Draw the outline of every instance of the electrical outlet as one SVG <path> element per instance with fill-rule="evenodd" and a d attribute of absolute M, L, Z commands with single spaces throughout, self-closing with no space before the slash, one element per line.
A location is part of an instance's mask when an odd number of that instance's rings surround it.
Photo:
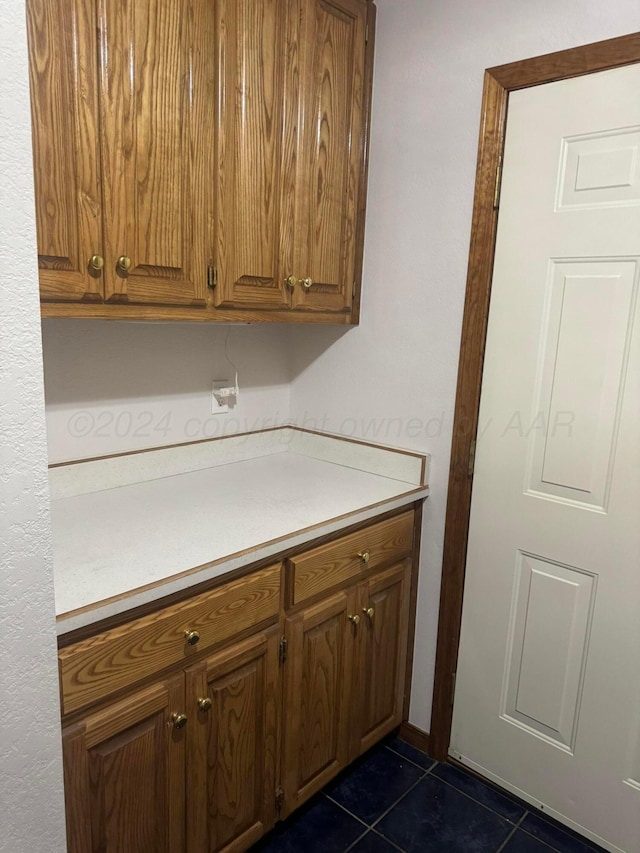
<path fill-rule="evenodd" d="M 211 410 L 212 414 L 229 413 L 229 391 L 231 390 L 229 380 L 214 380 L 212 384 Z"/>

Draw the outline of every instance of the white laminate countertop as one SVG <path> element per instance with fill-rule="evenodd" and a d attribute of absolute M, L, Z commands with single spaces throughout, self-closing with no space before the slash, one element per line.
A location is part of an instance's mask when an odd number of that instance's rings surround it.
<path fill-rule="evenodd" d="M 428 496 L 426 456 L 380 447 L 288 427 L 264 432 L 53 467 L 50 471 L 56 609 L 59 635 L 150 602 L 293 547 Z"/>

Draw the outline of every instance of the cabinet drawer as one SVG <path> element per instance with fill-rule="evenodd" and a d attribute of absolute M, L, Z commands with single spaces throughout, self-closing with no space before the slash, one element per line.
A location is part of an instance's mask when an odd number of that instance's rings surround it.
<path fill-rule="evenodd" d="M 366 570 L 373 569 L 411 554 L 413 543 L 414 512 L 410 511 L 399 516 L 372 525 L 364 529 L 301 554 L 287 561 L 288 602 L 295 605 L 317 594 L 356 577 Z"/>
<path fill-rule="evenodd" d="M 228 639 L 246 629 L 278 614 L 280 603 L 280 568 L 278 564 L 226 584 L 213 590 L 59 650 L 59 663 L 63 713 L 69 713 L 175 664 L 188 661 L 202 650 Z M 196 645 L 189 645 L 185 634 L 191 631 L 197 631 L 201 637 Z"/>

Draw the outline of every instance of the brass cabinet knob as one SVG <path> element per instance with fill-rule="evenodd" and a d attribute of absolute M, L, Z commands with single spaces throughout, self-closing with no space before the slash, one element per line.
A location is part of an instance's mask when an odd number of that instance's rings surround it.
<path fill-rule="evenodd" d="M 284 280 L 285 284 L 291 289 L 295 288 L 295 286 L 297 282 L 297 280 L 293 274 L 289 274 Z"/>
<path fill-rule="evenodd" d="M 374 612 L 375 612 L 373 607 L 369 607 L 367 608 L 363 608 L 363 612 L 367 617 L 370 621 L 372 621 L 374 616 Z"/>
<path fill-rule="evenodd" d="M 197 644 L 200 638 L 199 632 L 194 630 L 195 631 L 186 631 L 185 636 L 186 640 L 189 645 L 193 646 Z"/>
<path fill-rule="evenodd" d="M 368 564 L 370 559 L 370 552 L 367 550 L 363 550 L 365 551 L 358 552 L 358 557 L 366 564 Z"/>
<path fill-rule="evenodd" d="M 313 285 L 313 280 L 309 277 L 308 277 L 301 279 L 300 282 L 305 289 L 310 289 Z"/>
<path fill-rule="evenodd" d="M 212 706 L 212 700 L 208 697 L 201 697 L 197 699 L 197 705 L 200 711 L 205 712 L 209 710 Z"/>
<path fill-rule="evenodd" d="M 185 713 L 173 713 L 171 716 L 171 720 L 173 725 L 175 729 L 180 729 L 184 727 L 187 723 L 188 719 Z"/>
<path fill-rule="evenodd" d="M 118 258 L 116 266 L 120 272 L 127 273 L 130 268 L 132 263 L 131 258 L 125 255 L 123 255 Z"/>
<path fill-rule="evenodd" d="M 95 254 L 90 257 L 88 262 L 88 266 L 92 271 L 99 272 L 104 268 L 104 259 L 101 255 Z"/>
<path fill-rule="evenodd" d="M 348 616 L 349 621 L 355 626 L 359 626 L 358 625 L 360 621 L 360 616 L 357 614 L 353 615 L 348 615 Z"/>

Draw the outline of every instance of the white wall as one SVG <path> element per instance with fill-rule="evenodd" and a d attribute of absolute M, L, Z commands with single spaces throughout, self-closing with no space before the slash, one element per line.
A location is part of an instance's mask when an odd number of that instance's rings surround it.
<path fill-rule="evenodd" d="M 533 0 L 493 0 L 489 3 L 466 0 L 377 0 L 378 16 L 362 317 L 360 328 L 344 334 L 321 328 L 293 331 L 293 354 L 292 414 L 324 428 L 433 453 L 432 494 L 425 507 L 411 719 L 420 729 L 429 729 L 448 470 L 458 354 L 466 274 L 483 68 L 639 30 L 640 6 L 637 0 Z"/>
<path fill-rule="evenodd" d="M 51 463 L 265 428 L 288 421 L 290 402 L 290 373 L 286 331 L 279 327 L 251 326 L 214 327 L 197 324 L 153 324 L 66 320 L 43 321 L 43 339 L 49 456 Z M 240 391 L 236 406 L 227 414 L 211 415 L 211 382 L 216 378 L 234 380 L 234 369 L 226 354 L 237 368 Z"/>
<path fill-rule="evenodd" d="M 37 271 L 36 261 L 24 0 L 3 0 L 0 24 L 0 164 L 2 172 L 0 187 L 0 486 L 0 564 L 1 580 L 0 635 L 3 639 L 0 666 L 2 784 L 0 847 L 10 852 L 57 853 L 65 850 L 59 710 L 54 621 L 53 576 L 49 509 Z"/>

